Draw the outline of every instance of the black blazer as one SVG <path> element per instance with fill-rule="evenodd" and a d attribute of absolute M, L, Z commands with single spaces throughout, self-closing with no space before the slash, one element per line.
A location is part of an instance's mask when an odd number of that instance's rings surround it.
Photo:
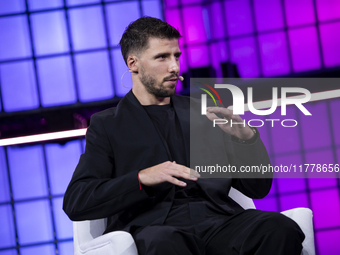
<path fill-rule="evenodd" d="M 64 197 L 63 209 L 71 220 L 75 221 L 108 218 L 108 222 L 106 232 L 117 230 L 131 231 L 133 227 L 144 226 L 163 223 L 171 207 L 175 192 L 175 186 L 170 183 L 164 183 L 151 187 L 144 187 L 140 190 L 138 179 L 138 171 L 169 160 L 166 150 L 149 116 L 131 91 L 120 101 L 116 108 L 110 108 L 92 115 L 90 125 L 86 134 L 86 148 L 80 159 Z M 244 210 L 228 196 L 231 185 L 251 198 L 262 198 L 269 192 L 271 185 L 271 179 L 240 179 L 234 178 L 210 179 L 200 178 L 197 183 L 208 199 L 225 212 L 231 214 Z M 255 143 L 250 145 L 239 144 L 231 141 L 230 136 L 221 131 L 225 135 L 223 139 L 216 137 L 216 142 L 224 144 L 224 150 L 221 152 L 226 163 L 232 163 L 238 165 L 257 165 L 270 163 L 266 150 L 261 140 L 257 139 Z M 174 95 L 171 99 L 182 129 L 187 159 L 189 163 L 190 131 L 190 117 L 189 110 L 194 101 L 187 97 Z M 206 158 L 210 151 L 206 149 L 204 153 Z M 205 122 L 212 124 L 204 115 Z"/>

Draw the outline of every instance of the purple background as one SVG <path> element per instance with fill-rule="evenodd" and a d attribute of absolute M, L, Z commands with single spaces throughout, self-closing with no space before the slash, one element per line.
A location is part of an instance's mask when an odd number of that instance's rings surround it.
<path fill-rule="evenodd" d="M 227 0 L 223 1 L 183 0 L 102 1 L 98 0 L 66 0 L 66 5 L 70 8 L 65 12 L 63 0 L 14 0 L 0 2 L 0 79 L 1 97 L 0 112 L 14 112 L 55 106 L 98 101 L 125 95 L 128 90 L 120 85 L 120 77 L 127 69 L 117 45 L 124 29 L 132 21 L 144 15 L 161 18 L 178 28 L 183 36 L 180 43 L 183 54 L 181 58 L 181 71 L 185 72 L 190 68 L 213 66 L 218 77 L 223 77 L 220 63 L 230 61 L 237 64 L 241 77 L 270 77 L 340 67 L 340 0 Z M 55 144 L 0 147 L 0 254 L 18 254 L 15 246 L 19 245 L 21 254 L 57 254 L 73 254 L 72 233 L 72 224 L 61 209 L 63 194 L 84 147 L 84 140 L 74 140 L 63 145 Z M 297 164 L 312 163 L 340 163 L 340 99 L 308 104 L 308 108 L 321 123 L 317 125 L 310 119 L 303 117 L 295 108 L 288 108 L 288 114 L 300 120 L 299 126 L 293 129 L 275 128 L 260 128 L 261 136 L 275 165 L 289 163 Z M 275 179 L 270 194 L 264 199 L 254 201 L 258 209 L 280 211 L 298 207 L 307 207 L 313 209 L 317 255 L 340 254 L 340 186 L 339 179 L 302 179 Z M 131 80 L 125 75 L 124 86 L 131 87 Z M 28 18 L 26 11 L 32 12 Z M 179 83 L 178 92 L 183 87 Z"/>

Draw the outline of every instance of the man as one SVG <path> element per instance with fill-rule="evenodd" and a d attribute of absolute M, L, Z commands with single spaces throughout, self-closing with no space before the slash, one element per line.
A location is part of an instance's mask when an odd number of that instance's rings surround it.
<path fill-rule="evenodd" d="M 188 98 L 174 95 L 180 69 L 179 58 L 181 54 L 178 43 L 180 35 L 176 29 L 161 20 L 145 17 L 130 24 L 123 35 L 120 43 L 123 56 L 132 76 L 133 88 L 120 102 L 116 108 L 111 108 L 93 115 L 86 136 L 86 149 L 79 162 L 64 197 L 64 210 L 72 220 L 86 220 L 108 218 L 106 233 L 116 230 L 124 230 L 133 234 L 139 254 L 300 254 L 304 236 L 297 224 L 279 213 L 244 210 L 227 196 L 232 186 L 252 198 L 262 198 L 270 191 L 271 179 L 243 179 L 239 178 L 209 179 L 199 179 L 200 175 L 189 168 L 189 134 L 189 106 L 196 103 Z M 220 153 L 227 163 L 238 165 L 257 165 L 270 163 L 267 153 L 256 131 L 247 126 L 237 125 L 233 127 L 225 125 L 217 132 L 213 132 L 210 136 L 222 145 Z M 207 116 L 210 120 L 217 118 L 215 114 L 219 114 L 228 119 L 242 120 L 224 108 L 209 108 Z M 206 118 L 203 125 L 211 122 Z"/>

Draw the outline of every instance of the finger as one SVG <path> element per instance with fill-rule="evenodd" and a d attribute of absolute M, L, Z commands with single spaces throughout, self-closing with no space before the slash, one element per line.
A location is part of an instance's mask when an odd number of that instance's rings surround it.
<path fill-rule="evenodd" d="M 214 126 L 217 125 L 221 128 L 223 129 L 228 128 L 231 126 L 231 121 L 230 119 L 222 118 L 217 117 L 215 114 L 208 114 L 206 115 L 208 119 L 214 123 L 213 127 Z"/>
<path fill-rule="evenodd" d="M 185 187 L 187 184 L 185 182 L 181 181 L 176 178 L 169 176 L 168 180 L 167 181 L 175 185 Z"/>
<path fill-rule="evenodd" d="M 183 173 L 187 175 L 189 177 L 187 178 L 194 179 L 192 178 L 196 179 L 200 177 L 200 174 L 196 171 L 192 169 L 185 166 L 182 166 L 182 169 Z"/>
<path fill-rule="evenodd" d="M 227 126 L 229 127 L 231 122 L 230 119 L 225 118 L 221 118 L 215 115 L 215 114 L 210 113 L 206 115 L 208 119 L 216 124 L 220 125 Z"/>
<path fill-rule="evenodd" d="M 195 180 L 196 181 L 199 176 L 200 178 L 200 174 L 193 170 L 187 167 L 181 165 L 177 165 L 177 166 L 169 170 L 168 174 L 172 176 L 179 177 L 181 177 L 185 179 Z"/>
<path fill-rule="evenodd" d="M 194 178 L 196 178 L 194 177 L 198 178 L 202 176 L 196 171 L 192 169 L 190 169 L 190 176 Z"/>
<path fill-rule="evenodd" d="M 214 119 L 218 119 L 219 118 L 216 114 L 209 112 L 207 112 L 206 115 L 209 120 L 213 121 Z"/>
<path fill-rule="evenodd" d="M 207 110 L 207 112 L 220 114 L 224 116 L 225 117 L 232 118 L 233 114 L 233 111 L 229 109 L 222 107 L 208 107 Z"/>

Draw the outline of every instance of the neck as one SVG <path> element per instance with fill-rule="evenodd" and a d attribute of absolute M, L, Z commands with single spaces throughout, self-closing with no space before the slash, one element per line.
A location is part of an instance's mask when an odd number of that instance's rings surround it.
<path fill-rule="evenodd" d="M 145 88 L 144 86 L 133 86 L 132 89 L 132 91 L 135 96 L 142 106 L 143 105 L 163 105 L 170 104 L 170 97 L 156 97 L 153 95 L 148 93 Z"/>

